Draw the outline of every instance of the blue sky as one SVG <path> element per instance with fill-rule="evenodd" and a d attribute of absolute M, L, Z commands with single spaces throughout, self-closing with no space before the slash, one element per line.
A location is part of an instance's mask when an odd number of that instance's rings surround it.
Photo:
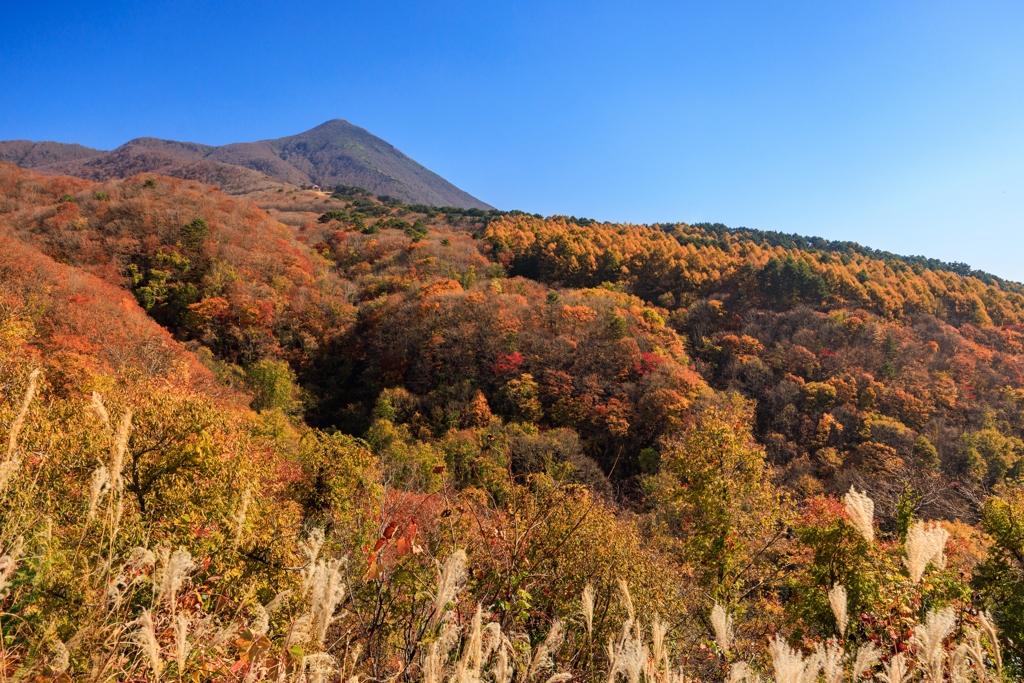
<path fill-rule="evenodd" d="M 217 144 L 277 137 L 305 130 L 331 118 L 344 118 L 368 129 L 464 189 L 495 206 L 634 222 L 705 221 L 858 241 L 872 247 L 969 263 L 1011 279 L 1024 278 L 1024 2 L 589 2 L 308 2 L 302 3 L 112 2 L 102 4 L 6 2 L 0 30 L 0 139 L 60 140 L 108 149 L 141 135 Z"/>

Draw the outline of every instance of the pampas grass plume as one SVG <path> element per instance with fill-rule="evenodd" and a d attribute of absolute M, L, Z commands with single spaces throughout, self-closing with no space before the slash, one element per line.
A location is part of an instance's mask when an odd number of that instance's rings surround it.
<path fill-rule="evenodd" d="M 635 619 L 635 613 L 634 604 L 629 589 L 628 584 L 625 580 L 620 578 L 618 581 L 618 586 L 622 603 L 627 612 L 629 621 L 634 623 Z"/>
<path fill-rule="evenodd" d="M 850 490 L 844 497 L 845 508 L 855 529 L 871 544 L 874 539 L 873 515 L 874 509 L 874 501 L 863 492 L 858 493 L 852 485 Z"/>
<path fill-rule="evenodd" d="M 171 605 L 172 614 L 175 609 L 176 600 L 178 591 L 190 571 L 194 568 L 195 564 L 191 555 L 187 550 L 180 548 L 172 553 L 165 548 L 163 552 L 161 580 L 157 597 L 157 602 L 165 600 Z"/>
<path fill-rule="evenodd" d="M 950 534 L 937 522 L 926 523 L 918 520 L 908 529 L 905 546 L 906 556 L 903 560 L 914 583 L 919 583 L 928 564 L 933 563 L 940 568 L 944 567 L 945 561 L 943 551 Z"/>
<path fill-rule="evenodd" d="M 437 590 L 435 596 L 432 620 L 435 624 L 444 612 L 447 605 L 452 602 L 467 578 L 466 565 L 467 558 L 464 550 L 460 549 L 450 555 L 439 572 Z"/>
<path fill-rule="evenodd" d="M 990 614 L 986 611 L 979 614 L 979 623 L 983 630 L 992 647 L 997 668 L 997 672 L 1001 675 L 1003 665 L 1002 660 L 998 636 L 998 632 Z"/>
<path fill-rule="evenodd" d="M 11 460 L 14 456 L 18 445 L 18 437 L 23 426 L 31 403 L 36 393 L 38 386 L 38 380 L 41 374 L 40 370 L 36 369 L 31 372 L 29 376 L 28 386 L 20 409 L 10 429 L 7 452 L 7 460 Z"/>
<path fill-rule="evenodd" d="M 588 583 L 583 590 L 581 598 L 582 610 L 587 630 L 588 636 L 593 636 L 593 622 L 595 598 L 593 586 Z"/>
<path fill-rule="evenodd" d="M 90 406 L 101 420 L 106 428 L 110 429 L 111 424 L 109 414 L 103 402 L 101 395 L 94 390 L 91 395 L 91 399 Z"/>
<path fill-rule="evenodd" d="M 914 631 L 909 643 L 918 646 L 918 657 L 931 676 L 932 680 L 941 681 L 944 657 L 943 641 L 954 628 L 956 621 L 956 616 L 952 606 L 941 610 L 933 610 L 927 614 L 925 623 L 917 626 Z"/>
<path fill-rule="evenodd" d="M 733 619 L 720 604 L 716 603 L 711 612 L 711 623 L 714 631 L 716 642 L 719 648 L 723 653 L 727 653 L 731 645 L 733 637 Z"/>
<path fill-rule="evenodd" d="M 840 584 L 836 584 L 828 592 L 828 597 L 831 608 L 836 620 L 838 632 L 841 638 L 845 635 L 845 631 L 848 625 L 848 618 L 847 609 L 848 597 L 846 588 Z"/>
<path fill-rule="evenodd" d="M 115 441 L 111 456 L 111 463 L 109 468 L 112 487 L 119 493 L 123 490 L 122 474 L 124 463 L 124 458 L 126 453 L 132 418 L 132 411 L 129 409 L 124 413 L 120 422 L 115 437 Z"/>
<path fill-rule="evenodd" d="M 885 664 L 881 673 L 877 674 L 876 679 L 885 683 L 904 683 L 910 679 L 910 672 L 905 653 L 897 653 Z"/>
<path fill-rule="evenodd" d="M 147 608 L 142 614 L 137 621 L 139 628 L 136 634 L 136 641 L 146 655 L 154 675 L 154 680 L 159 681 L 161 666 L 160 649 L 156 637 L 151 612 Z"/>

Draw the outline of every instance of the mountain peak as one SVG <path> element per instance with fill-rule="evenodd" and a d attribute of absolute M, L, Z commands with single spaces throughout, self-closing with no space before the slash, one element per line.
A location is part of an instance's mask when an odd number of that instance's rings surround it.
<path fill-rule="evenodd" d="M 390 195 L 408 203 L 488 209 L 492 207 L 460 189 L 407 156 L 386 141 L 344 119 L 336 117 L 302 133 L 280 138 L 215 146 L 149 137 L 134 138 L 110 152 L 57 143 L 0 142 L 0 160 L 46 172 L 80 176 L 98 180 L 147 172 L 202 180 L 230 192 L 244 193 L 263 183 L 273 181 L 324 186 L 345 185 L 362 187 L 378 195 Z M 227 167 L 237 167 L 229 173 Z"/>

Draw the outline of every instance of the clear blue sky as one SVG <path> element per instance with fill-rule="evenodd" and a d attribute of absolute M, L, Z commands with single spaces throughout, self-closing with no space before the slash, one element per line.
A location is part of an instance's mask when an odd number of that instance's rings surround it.
<path fill-rule="evenodd" d="M 1012 279 L 1024 277 L 1024 3 L 923 1 L 707 2 L 368 2 L 240 3 L 182 2 L 33 3 L 6 1 L 0 29 L 0 137 L 76 142 L 107 149 L 142 135 L 216 144 L 286 136 L 338 116 L 366 128 L 456 184 L 494 206 L 634 222 L 705 221 L 852 240 L 877 248 L 962 261 Z"/>

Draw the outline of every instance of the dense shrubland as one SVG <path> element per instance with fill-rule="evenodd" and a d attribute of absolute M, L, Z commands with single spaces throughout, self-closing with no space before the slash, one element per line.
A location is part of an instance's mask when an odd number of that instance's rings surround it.
<path fill-rule="evenodd" d="M 189 181 L 144 177 L 106 183 L 42 177 L 0 165 L 0 423 L 6 444 L 0 475 L 3 676 L 54 679 L 536 681 L 567 680 L 777 680 L 999 680 L 1021 675 L 1024 626 L 1022 374 L 1024 299 L 1008 284 L 954 267 L 817 242 L 809 245 L 710 226 L 630 226 L 502 212 L 411 206 L 344 187 L 331 197 L 285 188 L 238 200 Z"/>

